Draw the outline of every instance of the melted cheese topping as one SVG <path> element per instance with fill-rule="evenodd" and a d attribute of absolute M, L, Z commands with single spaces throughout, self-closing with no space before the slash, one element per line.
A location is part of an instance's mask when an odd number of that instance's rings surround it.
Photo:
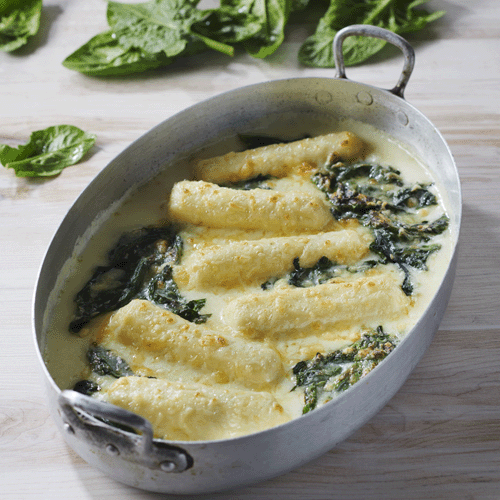
<path fill-rule="evenodd" d="M 312 266 L 322 255 L 341 263 L 352 264 L 368 256 L 372 234 L 356 221 L 335 221 L 324 198 L 309 180 L 316 166 L 335 158 L 363 157 L 366 161 L 394 165 L 408 181 L 427 183 L 432 179 L 419 162 L 397 143 L 372 130 L 358 127 L 359 137 L 350 132 L 217 157 L 197 163 L 197 181 L 182 181 L 174 185 L 166 210 L 161 178 L 150 183 L 123 205 L 112 224 L 104 225 L 79 259 L 78 270 L 67 282 L 59 301 L 68 308 L 51 322 L 45 359 L 54 379 L 63 388 L 70 387 L 80 378 L 92 378 L 103 387 L 96 397 L 137 413 L 151 421 L 156 436 L 171 440 L 212 440 L 239 436 L 272 427 L 302 415 L 303 391 L 293 389 L 292 368 L 299 361 L 346 346 L 359 338 L 361 329 L 374 328 L 381 324 L 389 331 L 404 336 L 421 315 L 440 282 L 449 256 L 446 234 L 438 238 L 444 248 L 428 260 L 429 274 L 414 274 L 415 292 L 409 299 L 401 290 L 402 274 L 395 266 L 382 266 L 310 288 L 296 288 L 279 279 L 272 290 L 261 289 L 263 281 L 291 271 L 293 259 L 298 258 L 302 267 Z M 182 295 L 188 300 L 206 298 L 202 313 L 212 314 L 205 324 L 196 325 L 145 300 L 135 300 L 118 310 L 95 319 L 80 332 L 80 339 L 66 333 L 74 297 L 97 260 L 96 251 L 102 257 L 118 234 L 156 220 L 181 222 L 184 251 L 180 264 L 174 267 L 174 277 Z M 85 360 L 85 352 L 92 341 L 112 350 L 128 362 L 135 375 L 116 379 L 91 374 Z M 268 182 L 272 190 L 239 191 L 218 186 L 212 182 L 234 182 L 258 173 L 272 173 L 281 177 Z M 424 209 L 427 217 L 443 212 L 443 205 Z"/>

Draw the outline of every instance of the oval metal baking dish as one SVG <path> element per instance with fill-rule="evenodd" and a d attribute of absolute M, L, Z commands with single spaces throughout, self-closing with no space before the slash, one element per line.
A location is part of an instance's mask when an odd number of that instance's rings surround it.
<path fill-rule="evenodd" d="M 150 491 L 187 494 L 217 491 L 267 479 L 297 467 L 326 452 L 360 427 L 382 408 L 404 383 L 430 344 L 444 314 L 453 284 L 461 216 L 461 194 L 458 173 L 448 146 L 439 132 L 427 118 L 404 100 L 403 93 L 413 67 L 413 50 L 401 37 L 382 29 L 364 25 L 349 27 L 339 32 L 334 42 L 338 72 L 336 78 L 296 78 L 252 85 L 223 94 L 196 105 L 164 121 L 133 143 L 107 166 L 80 195 L 62 222 L 49 247 L 40 270 L 34 298 L 33 322 L 38 355 L 43 368 L 50 410 L 67 443 L 86 461 L 108 475 L 126 484 Z M 48 298 L 50 293 L 57 295 L 57 279 L 85 233 L 135 186 L 143 185 L 165 169 L 170 169 L 176 180 L 187 178 L 189 173 L 176 170 L 176 161 L 223 137 L 262 129 L 263 123 L 269 124 L 269 133 L 279 136 L 281 123 L 306 121 L 315 117 L 334 120 L 349 118 L 372 126 L 392 136 L 410 148 L 423 160 L 449 200 L 449 214 L 452 233 L 452 256 L 439 288 L 423 315 L 393 353 L 360 382 L 336 399 L 301 417 L 269 430 L 237 438 L 217 441 L 170 442 L 153 438 L 152 428 L 148 421 L 129 412 L 57 386 L 44 363 L 45 328 L 47 318 L 52 313 Z M 345 73 L 341 50 L 343 40 L 350 35 L 372 36 L 384 39 L 404 50 L 404 68 L 399 81 L 391 91 L 348 80 Z M 106 419 L 135 429 L 136 434 L 120 430 L 102 421 Z"/>

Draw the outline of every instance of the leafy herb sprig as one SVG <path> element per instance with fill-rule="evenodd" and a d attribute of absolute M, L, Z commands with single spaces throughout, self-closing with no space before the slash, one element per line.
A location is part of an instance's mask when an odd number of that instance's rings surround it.
<path fill-rule="evenodd" d="M 95 36 L 65 59 L 63 63 L 67 68 L 95 76 L 124 75 L 166 66 L 180 57 L 184 57 L 210 49 L 232 56 L 239 45 L 252 57 L 263 58 L 274 53 L 284 41 L 286 26 L 294 13 L 307 9 L 311 11 L 317 7 L 316 3 L 308 0 L 221 0 L 219 8 L 207 9 L 197 9 L 200 0 L 150 0 L 142 3 L 125 4 L 112 1 L 108 2 L 107 15 L 109 30 Z M 337 31 L 349 24 L 359 23 L 377 25 L 399 33 L 418 30 L 443 15 L 442 11 L 429 14 L 423 8 L 417 8 L 429 0 L 330 0 L 329 6 L 319 21 L 315 33 L 305 41 L 299 52 L 299 59 L 303 64 L 320 67 L 333 67 L 332 40 Z M 384 41 L 371 38 L 354 39 L 350 37 L 345 43 L 345 65 L 356 64 L 375 54 L 385 45 Z"/>
<path fill-rule="evenodd" d="M 87 152 L 91 149 L 97 137 L 71 125 L 60 125 L 33 132 L 30 137 L 29 142 L 16 148 L 0 143 L 0 163 L 6 167 L 14 169 L 16 177 L 44 177 L 57 175 L 65 168 L 80 161 Z"/>
<path fill-rule="evenodd" d="M 326 355 L 318 354 L 311 360 L 301 361 L 294 366 L 292 371 L 296 384 L 292 390 L 298 387 L 304 387 L 305 404 L 303 408 L 303 414 L 315 409 L 321 400 L 325 402 L 333 397 L 335 393 L 341 393 L 353 385 L 372 370 L 393 351 L 397 343 L 397 338 L 384 332 L 383 327 L 379 326 L 376 330 L 363 333 L 360 340 L 345 348 L 334 351 Z"/>
<path fill-rule="evenodd" d="M 42 6 L 42 0 L 3 0 L 0 4 L 0 50 L 6 52 L 11 52 L 18 49 L 27 43 L 29 38 L 36 34 L 39 29 Z"/>

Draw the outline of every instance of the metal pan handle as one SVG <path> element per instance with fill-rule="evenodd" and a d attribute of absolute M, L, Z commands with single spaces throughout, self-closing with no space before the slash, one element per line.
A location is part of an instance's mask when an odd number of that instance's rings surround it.
<path fill-rule="evenodd" d="M 59 396 L 58 402 L 63 418 L 63 424 L 67 441 L 77 441 L 75 448 L 86 446 L 94 450 L 99 450 L 109 455 L 140 464 L 151 469 L 158 469 L 164 472 L 181 472 L 193 466 L 193 459 L 185 450 L 160 441 L 153 440 L 153 430 L 149 421 L 136 414 L 110 404 L 98 401 L 90 397 L 71 390 L 63 390 Z"/>
<path fill-rule="evenodd" d="M 408 82 L 414 67 L 415 61 L 415 54 L 411 45 L 402 37 L 388 30 L 376 26 L 368 25 L 352 25 L 338 31 L 333 42 L 334 59 L 337 70 L 337 78 L 346 79 L 345 67 L 342 48 L 343 43 L 346 38 L 350 36 L 366 36 L 381 39 L 401 49 L 403 53 L 404 59 L 403 69 L 398 82 L 394 88 L 389 90 L 393 94 L 404 99 L 404 91 Z"/>

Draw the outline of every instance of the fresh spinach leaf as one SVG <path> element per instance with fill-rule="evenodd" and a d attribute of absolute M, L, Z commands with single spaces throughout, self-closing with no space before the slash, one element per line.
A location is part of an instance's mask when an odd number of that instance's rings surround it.
<path fill-rule="evenodd" d="M 199 0 L 150 0 L 146 2 L 126 4 L 112 1 L 108 2 L 107 19 L 111 29 L 95 36 L 65 59 L 63 63 L 67 68 L 95 76 L 125 75 L 165 66 L 180 57 L 185 57 L 209 49 L 215 50 L 230 56 L 234 55 L 236 46 L 242 46 L 252 57 L 263 58 L 274 53 L 284 41 L 285 29 L 292 12 L 316 11 L 317 4 L 308 0 L 221 0 L 219 8 L 197 9 Z M 352 23 L 372 24 L 385 27 L 397 33 L 418 30 L 445 13 L 441 11 L 430 14 L 425 10 L 416 8 L 429 0 L 330 0 L 329 7 L 319 21 L 315 33 L 304 43 L 299 52 L 299 60 L 310 66 L 329 67 L 334 66 L 332 42 L 337 31 Z M 379 51 L 386 44 L 382 40 L 366 37 L 351 37 L 345 40 L 344 48 L 346 64 L 354 64 L 362 61 Z"/>
<path fill-rule="evenodd" d="M 292 0 L 226 0 L 225 4 L 229 4 L 236 8 L 244 10 L 256 16 L 260 23 L 260 30 L 251 37 L 243 42 L 246 51 L 252 56 L 258 58 L 264 58 L 274 53 L 282 43 L 284 39 L 284 32 L 292 7 Z"/>
<path fill-rule="evenodd" d="M 0 51 L 10 52 L 15 50 L 26 44 L 29 38 L 37 33 L 39 29 L 42 6 L 42 0 L 4 0 L 0 5 Z"/>
<path fill-rule="evenodd" d="M 444 11 L 429 13 L 424 9 L 418 8 L 429 0 L 331 0 L 330 5 L 318 24 L 315 33 L 306 40 L 299 50 L 299 61 L 306 65 L 316 67 L 334 67 L 333 40 L 339 30 L 350 24 L 367 24 L 382 27 L 399 34 L 420 30 L 429 23 L 444 15 Z M 379 39 L 368 37 L 349 37 L 344 42 L 343 47 L 344 61 L 347 66 L 358 64 L 364 61 L 378 52 L 385 46 L 386 42 Z"/>
<path fill-rule="evenodd" d="M 67 57 L 63 62 L 64 67 L 92 76 L 118 76 L 136 73 L 165 66 L 171 63 L 174 59 L 167 57 L 164 53 L 150 54 L 138 48 L 131 47 L 125 48 L 119 44 L 115 31 L 109 30 L 93 37 L 89 41 Z"/>
<path fill-rule="evenodd" d="M 185 52 L 188 45 L 196 35 L 191 28 L 193 24 L 203 19 L 211 11 L 203 11 L 196 8 L 199 0 L 154 0 L 148 2 L 133 4 L 124 4 L 116 2 L 109 2 L 107 12 L 108 24 L 116 34 L 119 45 L 126 49 L 131 48 L 138 48 L 148 54 L 155 54 L 163 52 L 167 57 L 174 57 Z M 202 35 L 199 38 L 213 49 L 232 55 L 233 49 L 220 41 L 210 40 L 208 36 Z"/>
<path fill-rule="evenodd" d="M 298 12 L 304 10 L 308 6 L 309 2 L 309 0 L 292 0 L 291 3 L 291 11 L 294 12 Z"/>
<path fill-rule="evenodd" d="M 397 344 L 397 338 L 384 332 L 383 327 L 379 326 L 376 330 L 363 333 L 360 340 L 342 349 L 337 350 L 325 355 L 319 353 L 311 360 L 301 361 L 294 366 L 292 371 L 295 381 L 294 391 L 297 387 L 304 387 L 304 394 L 305 404 L 303 408 L 304 414 L 316 408 L 318 403 L 328 401 L 337 393 L 345 391 L 372 370 L 393 351 Z"/>
<path fill-rule="evenodd" d="M 6 167 L 14 169 L 16 176 L 23 177 L 29 177 L 52 176 L 60 173 L 65 167 L 76 164 L 88 152 L 95 142 L 96 136 L 71 125 L 60 125 L 50 127 L 43 130 L 33 132 L 28 143 L 17 148 L 6 145 L 0 145 L 0 163 Z"/>
<path fill-rule="evenodd" d="M 64 67 L 94 76 L 124 75 L 157 68 L 171 64 L 177 57 L 191 55 L 210 48 L 232 56 L 235 49 L 223 41 L 212 37 L 210 31 L 201 29 L 202 21 L 213 13 L 212 9 L 200 10 L 195 7 L 200 0 L 151 0 L 143 3 L 126 4 L 115 2 L 108 2 L 107 19 L 111 29 L 94 37 L 66 58 L 63 62 Z"/>
<path fill-rule="evenodd" d="M 193 32 L 204 37 L 228 44 L 235 44 L 243 41 L 253 36 L 261 30 L 261 22 L 258 17 L 235 4 L 227 2 L 221 5 L 221 7 L 213 10 L 201 20 L 194 23 L 191 28 Z"/>

